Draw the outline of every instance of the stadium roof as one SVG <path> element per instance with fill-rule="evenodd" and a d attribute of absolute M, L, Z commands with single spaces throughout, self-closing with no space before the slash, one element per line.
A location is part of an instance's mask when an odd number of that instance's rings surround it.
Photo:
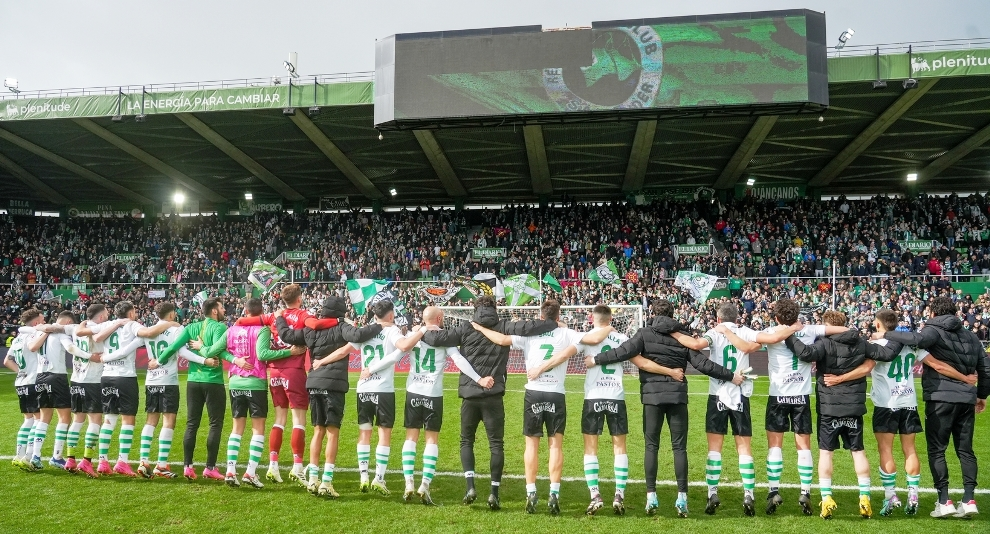
<path fill-rule="evenodd" d="M 932 192 L 990 190 L 990 49 L 913 53 L 918 87 L 906 90 L 901 81 L 909 77 L 907 53 L 880 54 L 879 71 L 887 87 L 874 89 L 878 58 L 867 53 L 829 59 L 829 108 L 820 121 L 818 114 L 701 117 L 588 123 L 518 125 L 385 132 L 382 140 L 373 126 L 373 83 L 368 75 L 317 78 L 289 89 L 270 80 L 45 92 L 0 100 L 0 199 L 28 201 L 31 209 L 85 209 L 108 204 L 117 209 L 166 209 L 176 191 L 182 191 L 204 211 L 235 208 L 249 191 L 257 203 L 281 201 L 288 207 L 317 207 L 320 197 L 349 196 L 351 206 L 408 205 L 534 201 L 549 191 L 553 198 L 565 194 L 584 200 L 612 200 L 640 191 L 652 194 L 675 188 L 731 189 L 751 178 L 760 186 L 803 186 L 823 194 L 895 193 L 905 191 L 907 173 L 917 172 L 919 189 Z"/>

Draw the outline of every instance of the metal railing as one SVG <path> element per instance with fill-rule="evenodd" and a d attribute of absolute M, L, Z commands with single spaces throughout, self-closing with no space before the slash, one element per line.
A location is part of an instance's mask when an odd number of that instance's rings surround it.
<path fill-rule="evenodd" d="M 984 49 L 990 48 L 990 38 L 977 38 L 975 39 L 957 39 L 892 43 L 875 45 L 853 45 L 837 50 L 830 46 L 828 50 L 829 57 L 846 57 L 872 55 L 876 54 L 878 49 L 882 55 L 907 53 L 910 46 L 913 53 L 957 50 Z"/>
<path fill-rule="evenodd" d="M 245 78 L 188 82 L 161 83 L 155 84 L 53 89 L 24 91 L 17 93 L 0 93 L 0 100 L 42 98 L 53 98 L 126 94 L 139 94 L 144 91 L 149 93 L 192 90 L 267 87 L 289 84 L 289 76 L 275 76 L 259 78 Z M 294 86 L 310 85 L 314 83 L 327 84 L 374 81 L 374 71 L 365 71 L 361 72 L 324 74 L 303 76 L 292 80 Z"/>

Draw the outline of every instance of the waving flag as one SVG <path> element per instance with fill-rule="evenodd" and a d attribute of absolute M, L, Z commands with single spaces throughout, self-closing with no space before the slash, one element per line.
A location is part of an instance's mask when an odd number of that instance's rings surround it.
<path fill-rule="evenodd" d="M 610 284 L 614 284 L 621 283 L 617 268 L 613 260 L 609 260 L 608 262 L 601 265 L 588 273 L 588 278 L 593 281 Z"/>
<path fill-rule="evenodd" d="M 209 298 L 209 294 L 207 290 L 203 290 L 193 296 L 192 300 L 192 304 L 198 307 L 202 306 L 203 302 Z"/>
<path fill-rule="evenodd" d="M 247 279 L 260 290 L 265 293 L 269 292 L 275 285 L 285 277 L 287 271 L 276 266 L 268 262 L 256 259 Z"/>
<path fill-rule="evenodd" d="M 483 286 L 487 286 L 487 290 L 485 287 L 481 287 L 484 294 L 493 296 L 497 299 L 505 298 L 504 287 L 502 283 L 494 273 L 481 273 L 474 276 L 473 280 Z"/>
<path fill-rule="evenodd" d="M 708 297 L 715 285 L 718 277 L 695 271 L 678 271 L 675 280 L 675 286 L 680 287 L 688 292 L 696 300 L 703 303 Z"/>
<path fill-rule="evenodd" d="M 562 292 L 562 287 L 559 281 L 553 276 L 549 272 L 543 276 L 542 282 L 558 293 Z"/>
<path fill-rule="evenodd" d="M 504 284 L 505 288 L 506 304 L 510 306 L 522 306 L 534 299 L 541 297 L 539 280 L 531 274 L 524 274 L 511 277 L 506 279 Z"/>
<path fill-rule="evenodd" d="M 362 315 L 366 313 L 368 302 L 387 286 L 387 282 L 383 280 L 363 279 L 347 279 L 345 285 L 350 299 L 355 311 L 358 315 Z"/>

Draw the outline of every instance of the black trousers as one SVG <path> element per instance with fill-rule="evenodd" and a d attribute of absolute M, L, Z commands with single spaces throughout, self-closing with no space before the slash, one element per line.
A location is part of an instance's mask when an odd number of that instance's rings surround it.
<path fill-rule="evenodd" d="M 503 397 L 498 396 L 473 399 L 462 399 L 461 410 L 461 435 L 460 453 L 463 471 L 475 471 L 475 460 L 474 447 L 478 425 L 483 422 L 488 438 L 491 458 L 490 463 L 491 479 L 493 483 L 500 482 L 503 473 L 504 463 L 504 445 L 505 415 Z"/>
<path fill-rule="evenodd" d="M 645 441 L 645 465 L 647 492 L 655 492 L 658 469 L 658 455 L 660 438 L 665 417 L 669 428 L 677 486 L 679 492 L 688 492 L 688 463 L 686 450 L 688 429 L 688 413 L 687 404 L 668 404 L 650 405 L 643 405 L 643 429 Z"/>
<path fill-rule="evenodd" d="M 945 453 L 951 437 L 960 463 L 964 488 L 970 490 L 976 487 L 978 471 L 977 459 L 973 451 L 973 439 L 975 419 L 975 404 L 952 403 L 931 401 L 925 404 L 925 431 L 929 464 L 935 488 L 941 491 L 949 486 L 949 475 L 945 457 Z"/>
<path fill-rule="evenodd" d="M 221 434 L 226 414 L 227 396 L 225 388 L 223 384 L 196 382 L 187 382 L 187 423 L 183 441 L 184 451 L 184 462 L 186 466 L 192 465 L 198 431 L 200 426 L 204 405 L 207 410 L 210 425 L 207 440 L 207 467 L 215 468 L 221 440 Z"/>

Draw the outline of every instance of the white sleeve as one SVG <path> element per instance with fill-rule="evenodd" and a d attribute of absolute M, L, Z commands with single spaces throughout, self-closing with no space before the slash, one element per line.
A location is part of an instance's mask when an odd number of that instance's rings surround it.
<path fill-rule="evenodd" d="M 481 378 L 466 359 L 463 356 L 456 347 L 451 347 L 447 349 L 447 355 L 453 360 L 455 364 L 461 372 L 476 382 Z"/>
<path fill-rule="evenodd" d="M 115 361 L 124 358 L 126 355 L 131 354 L 145 344 L 145 338 L 135 337 L 129 344 L 117 350 L 102 357 L 102 361 L 105 362 Z"/>
<path fill-rule="evenodd" d="M 202 357 L 183 346 L 179 351 L 178 355 L 188 361 L 199 364 L 204 364 L 206 359 Z"/>
<path fill-rule="evenodd" d="M 745 341 L 753 343 L 757 343 L 757 335 L 760 333 L 751 329 L 747 328 L 736 332 L 736 335 Z"/>
<path fill-rule="evenodd" d="M 526 337 L 513 335 L 514 336 L 510 336 L 512 341 L 510 348 L 518 350 L 524 350 L 526 345 Z"/>
<path fill-rule="evenodd" d="M 930 355 L 928 351 L 922 348 L 918 347 L 915 351 L 915 361 L 920 362 Z"/>
<path fill-rule="evenodd" d="M 89 359 L 91 358 L 91 354 L 82 350 L 74 344 L 69 336 L 64 334 L 59 334 L 59 340 L 64 350 L 72 355 L 80 358 Z"/>
<path fill-rule="evenodd" d="M 571 345 L 577 346 L 579 351 L 581 348 L 581 341 L 584 334 L 578 332 L 572 329 L 567 329 L 568 335 L 568 344 Z"/>
<path fill-rule="evenodd" d="M 826 336 L 826 330 L 825 326 L 821 325 L 809 325 L 805 327 L 809 332 L 813 336 L 817 338 Z"/>
<path fill-rule="evenodd" d="M 404 353 L 403 351 L 396 349 L 382 359 L 374 362 L 367 368 L 371 374 L 373 374 L 395 364 Z"/>
<path fill-rule="evenodd" d="M 22 326 L 18 328 L 18 333 L 21 334 L 29 335 L 33 335 L 37 333 L 37 331 L 35 328 L 28 326 Z"/>
<path fill-rule="evenodd" d="M 359 353 L 361 352 L 362 348 L 361 343 L 356 343 L 352 342 L 348 344 L 353 348 L 353 350 L 358 352 Z"/>

